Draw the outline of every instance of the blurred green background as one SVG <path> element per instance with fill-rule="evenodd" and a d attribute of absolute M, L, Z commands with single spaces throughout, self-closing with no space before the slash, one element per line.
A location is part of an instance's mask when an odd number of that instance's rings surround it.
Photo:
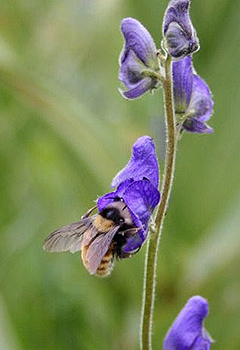
<path fill-rule="evenodd" d="M 145 247 L 134 258 L 116 264 L 112 275 L 106 279 L 100 279 L 89 275 L 83 267 L 78 254 L 48 254 L 42 251 L 43 240 L 52 230 L 78 219 L 93 203 L 97 196 L 107 192 L 112 178 L 125 164 L 129 157 L 132 144 L 141 135 L 148 134 L 154 137 L 161 165 L 164 154 L 164 129 L 161 91 L 152 96 L 148 94 L 139 100 L 130 102 L 123 99 L 118 92 L 118 58 L 123 42 L 119 29 L 121 18 L 130 16 L 138 18 L 151 32 L 158 46 L 161 40 L 161 23 L 167 0 L 1 0 L 0 11 L 0 228 L 0 350 L 24 350 L 43 349 L 47 350 L 138 349 L 139 323 Z M 205 325 L 216 341 L 213 349 L 240 350 L 240 164 L 239 156 L 240 138 L 240 81 L 239 0 L 192 0 L 191 15 L 201 43 L 201 51 L 194 55 L 194 64 L 198 72 L 210 85 L 215 101 L 215 114 L 210 123 L 216 132 L 209 136 L 185 135 L 179 145 L 175 182 L 160 248 L 157 283 L 154 335 L 154 349 L 162 349 L 162 341 L 174 318 L 190 296 L 199 293 L 209 300 L 211 311 Z"/>

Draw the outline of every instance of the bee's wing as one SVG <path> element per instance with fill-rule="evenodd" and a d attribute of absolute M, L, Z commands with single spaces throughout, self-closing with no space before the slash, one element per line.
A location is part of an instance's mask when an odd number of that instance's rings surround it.
<path fill-rule="evenodd" d="M 80 250 L 81 250 L 81 245 L 83 238 L 84 233 L 89 229 L 90 229 L 92 225 L 92 221 L 95 216 L 89 218 L 78 221 L 69 225 L 63 227 L 51 233 L 45 240 L 43 248 L 45 251 L 54 252 L 59 252 L 70 251 L 72 254 Z"/>
<path fill-rule="evenodd" d="M 88 264 L 88 269 L 90 273 L 91 274 L 95 274 L 103 258 L 107 252 L 111 244 L 115 234 L 116 234 L 120 227 L 121 226 L 114 226 L 113 229 L 108 232 L 107 233 L 98 235 L 89 246 L 86 256 L 86 260 Z"/>

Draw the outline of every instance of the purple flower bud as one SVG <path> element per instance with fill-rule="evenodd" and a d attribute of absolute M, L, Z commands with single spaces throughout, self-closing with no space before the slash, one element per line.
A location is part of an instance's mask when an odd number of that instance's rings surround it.
<path fill-rule="evenodd" d="M 144 26 L 138 21 L 132 18 L 124 18 L 121 23 L 121 28 L 125 41 L 125 45 L 120 57 L 119 62 L 120 66 L 119 79 L 130 90 L 121 92 L 123 96 L 129 99 L 137 98 L 146 92 L 155 88 L 158 82 L 156 78 L 156 74 L 159 70 L 159 65 L 157 57 L 157 50 L 154 42 L 150 34 Z"/>
<path fill-rule="evenodd" d="M 197 75 L 192 65 L 192 57 L 190 56 L 175 62 L 174 61 L 172 66 L 174 99 L 175 105 L 175 112 L 178 119 L 184 119 L 182 126 L 182 128 L 190 132 L 197 133 L 212 133 L 213 129 L 209 127 L 206 123 L 210 118 L 213 112 L 213 102 L 210 90 L 206 83 Z"/>
<path fill-rule="evenodd" d="M 163 350 L 209 350 L 211 345 L 213 341 L 212 339 L 205 329 L 203 325 L 204 320 L 208 314 L 208 303 L 203 297 L 199 296 L 195 296 L 190 298 L 187 303 L 177 317 L 172 325 L 165 338 L 164 343 Z"/>
<path fill-rule="evenodd" d="M 123 253 L 130 253 L 141 247 L 146 238 L 148 230 L 148 223 L 151 215 L 160 200 L 160 194 L 158 190 L 159 174 L 159 169 L 155 151 L 155 147 L 152 139 L 148 136 L 141 137 L 134 143 L 133 148 L 132 156 L 125 168 L 120 171 L 112 181 L 112 187 L 117 187 L 116 191 L 108 193 L 98 199 L 98 210 L 101 211 L 117 199 L 124 201 L 130 211 L 135 227 L 140 228 L 138 232 L 134 236 L 128 237 L 126 243 L 122 248 Z"/>
<path fill-rule="evenodd" d="M 189 0 L 171 0 L 169 4 L 165 13 L 163 24 L 163 34 L 165 41 L 165 45 L 169 52 L 171 56 L 175 59 L 180 59 L 198 50 L 199 48 L 199 42 L 196 33 L 189 16 L 189 7 L 190 3 Z"/>

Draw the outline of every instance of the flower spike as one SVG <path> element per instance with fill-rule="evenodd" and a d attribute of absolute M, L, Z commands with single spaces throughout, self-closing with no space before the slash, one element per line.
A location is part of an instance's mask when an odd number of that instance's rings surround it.
<path fill-rule="evenodd" d="M 175 59 L 180 59 L 198 50 L 199 48 L 199 41 L 197 37 L 196 32 L 193 26 L 189 14 L 190 0 L 171 0 L 169 4 L 165 13 L 163 24 L 163 29 L 164 43 L 171 56 Z"/>

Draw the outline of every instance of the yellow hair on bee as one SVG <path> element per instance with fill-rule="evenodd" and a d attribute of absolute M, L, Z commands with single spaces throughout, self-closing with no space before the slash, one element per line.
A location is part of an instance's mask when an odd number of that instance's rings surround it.
<path fill-rule="evenodd" d="M 111 244 L 110 248 L 103 258 L 99 266 L 98 267 L 96 272 L 95 275 L 100 277 L 104 277 L 108 276 L 111 272 L 113 267 L 113 252 L 114 244 Z M 82 248 L 82 250 L 81 255 L 84 266 L 88 269 L 89 268 L 89 264 L 87 260 L 86 259 L 86 255 L 89 248 L 89 245 L 87 245 Z"/>
<path fill-rule="evenodd" d="M 87 263 L 86 256 L 89 246 L 90 245 L 85 245 L 87 246 L 83 246 L 81 253 L 81 257 L 84 265 L 88 270 L 88 265 Z"/>
<path fill-rule="evenodd" d="M 109 219 L 104 218 L 100 215 L 97 215 L 95 219 L 94 218 L 93 226 L 100 232 L 107 232 L 116 224 L 111 220 L 107 220 Z"/>

